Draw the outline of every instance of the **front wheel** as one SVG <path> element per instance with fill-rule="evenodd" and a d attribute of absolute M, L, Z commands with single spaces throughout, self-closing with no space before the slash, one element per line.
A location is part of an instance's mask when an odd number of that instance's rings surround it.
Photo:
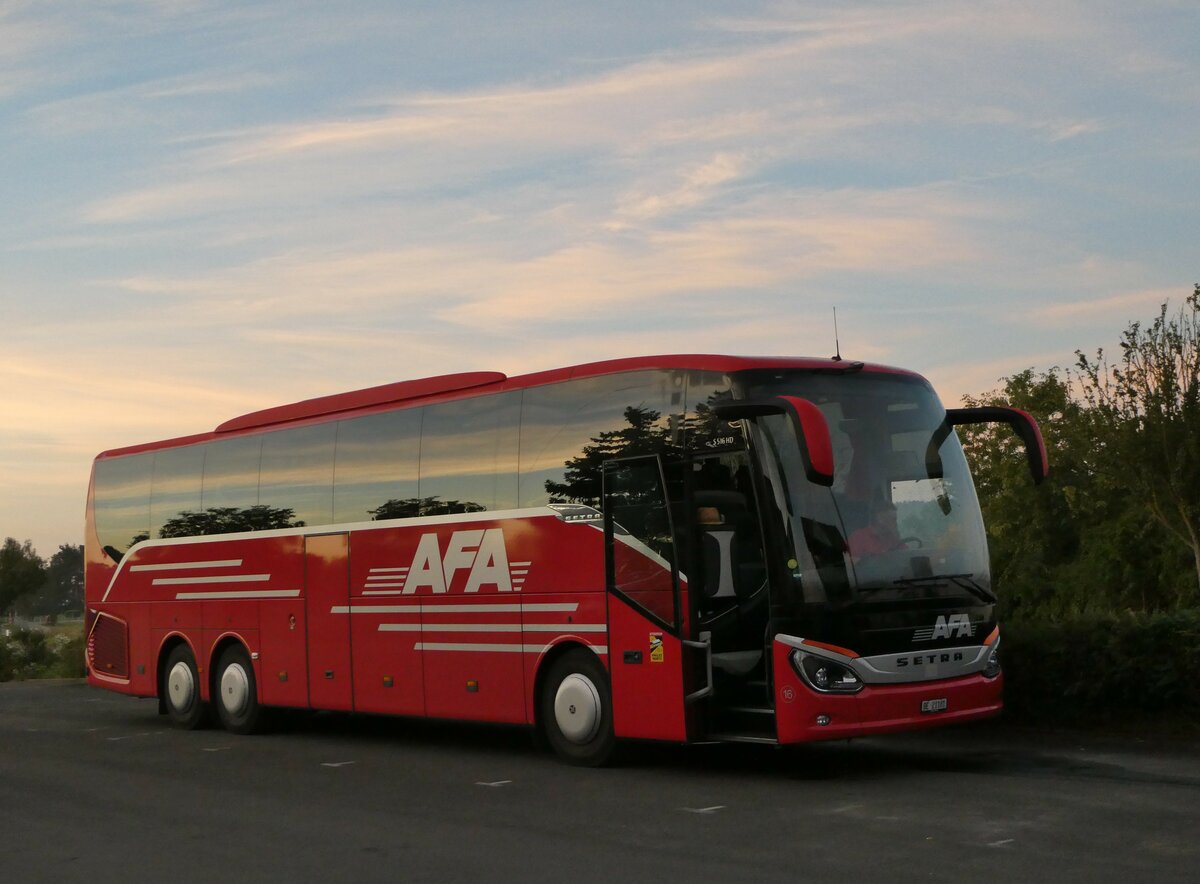
<path fill-rule="evenodd" d="M 579 649 L 570 651 L 552 664 L 543 685 L 540 701 L 540 719 L 548 741 L 559 756 L 570 763 L 587 766 L 600 766 L 609 761 L 615 749 L 611 697 L 607 672 L 592 651 Z"/>
<path fill-rule="evenodd" d="M 240 734 L 250 734 L 260 730 L 263 719 L 263 710 L 258 701 L 255 674 L 249 656 L 241 646 L 234 645 L 222 652 L 217 666 L 215 706 L 222 724 L 229 732 Z"/>

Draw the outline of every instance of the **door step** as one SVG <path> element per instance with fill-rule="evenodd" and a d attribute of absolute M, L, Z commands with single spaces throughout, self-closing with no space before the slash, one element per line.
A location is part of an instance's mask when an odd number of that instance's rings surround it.
<path fill-rule="evenodd" d="M 709 723 L 709 734 L 711 738 L 726 741 L 738 740 L 742 741 L 774 743 L 776 735 L 775 726 L 775 711 L 768 707 L 753 705 L 718 707 L 712 711 L 712 717 Z"/>
<path fill-rule="evenodd" d="M 774 714 L 774 709 L 765 707 L 735 706 L 721 708 L 721 712 L 756 715 L 767 715 L 769 716 Z"/>
<path fill-rule="evenodd" d="M 708 735 L 707 739 L 711 741 L 723 743 L 742 743 L 766 745 L 778 745 L 777 739 L 773 737 L 738 734 L 719 734 L 715 733 Z"/>

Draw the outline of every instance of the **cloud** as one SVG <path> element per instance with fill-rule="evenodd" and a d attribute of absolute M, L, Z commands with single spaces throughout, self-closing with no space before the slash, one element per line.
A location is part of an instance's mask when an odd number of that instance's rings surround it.
<path fill-rule="evenodd" d="M 670 192 L 655 194 L 632 194 L 624 198 L 618 209 L 618 215 L 628 215 L 638 218 L 650 218 L 682 209 L 690 209 L 704 202 L 719 187 L 743 177 L 747 171 L 748 162 L 745 156 L 721 152 L 705 162 L 692 168 L 682 175 L 680 183 Z"/>
<path fill-rule="evenodd" d="M 1184 284 L 1167 288 L 1157 288 L 1125 292 L 1097 299 L 1063 302 L 1045 305 L 1034 310 L 1033 315 L 1038 320 L 1065 326 L 1070 326 L 1083 319 L 1092 320 L 1100 318 L 1126 319 L 1133 318 L 1146 320 L 1157 314 L 1157 308 L 1166 302 L 1179 303 L 1188 292 Z"/>
<path fill-rule="evenodd" d="M 54 138 L 77 137 L 84 133 L 104 130 L 139 131 L 160 131 L 164 140 L 178 139 L 178 132 L 206 125 L 214 114 L 213 103 L 203 99 L 226 99 L 233 95 L 244 101 L 245 93 L 281 84 L 284 79 L 282 75 L 254 71 L 213 73 L 205 72 L 140 81 L 119 87 L 92 91 L 40 103 L 25 113 L 29 123 Z"/>
<path fill-rule="evenodd" d="M 622 213 L 649 219 L 706 204 L 708 195 L 750 175 L 769 175 L 803 158 L 830 160 L 855 155 L 875 163 L 907 145 L 867 134 L 917 125 L 969 126 L 980 122 L 1038 133 L 1051 143 L 1106 131 L 1106 120 L 1058 112 L 1054 104 L 1015 87 L 994 89 L 990 107 L 968 98 L 976 79 L 1009 81 L 986 66 L 962 63 L 985 46 L 992 52 L 1005 39 L 1039 43 L 1065 30 L 1062 10 L 1035 13 L 992 4 L 982 12 L 953 11 L 939 2 L 896 9 L 786 11 L 772 19 L 716 20 L 713 27 L 733 34 L 758 34 L 763 38 L 684 51 L 675 48 L 584 75 L 480 85 L 442 92 L 412 90 L 381 100 L 345 104 L 334 113 L 239 129 L 216 128 L 177 139 L 149 186 L 94 197 L 83 204 L 82 219 L 91 225 L 192 217 L 256 207 L 277 210 L 381 193 L 411 193 L 468 186 L 483 187 L 561 164 L 582 164 L 593 172 L 592 184 L 619 193 Z M 249 71 L 162 79 L 43 107 L 44 116 L 62 126 L 89 125 L 126 96 L 134 114 L 151 117 L 166 104 L 164 96 L 222 93 L 244 81 L 253 88 L 271 83 Z M 913 53 L 931 40 L 936 52 Z"/>
<path fill-rule="evenodd" d="M 1031 367 L 1042 370 L 1063 363 L 1064 353 L 1057 350 L 1040 351 L 1010 352 L 999 358 L 987 359 L 972 359 L 927 366 L 923 372 L 933 385 L 948 408 L 962 403 L 964 395 L 977 396 L 1002 389 L 1005 378 Z"/>
<path fill-rule="evenodd" d="M 714 218 L 703 212 L 658 225 L 664 214 L 701 204 L 742 171 L 740 163 L 719 158 L 681 173 L 683 183 L 648 209 L 564 221 L 553 209 L 499 222 L 479 222 L 477 213 L 461 218 L 459 238 L 444 236 L 427 245 L 352 249 L 331 247 L 298 248 L 240 264 L 183 275 L 141 274 L 101 283 L 155 303 L 152 323 L 193 329 L 223 325 L 236 314 L 245 333 L 321 317 L 374 316 L 389 327 L 427 330 L 439 327 L 496 331 L 605 316 L 628 305 L 677 302 L 706 294 L 735 296 L 757 290 L 775 296 L 840 272 L 904 278 L 930 267 L 968 267 L 996 259 L 971 230 L 990 210 L 939 188 L 917 188 L 889 193 L 854 191 L 763 194 L 724 205 Z M 130 319 L 140 323 L 143 309 L 130 304 Z"/>

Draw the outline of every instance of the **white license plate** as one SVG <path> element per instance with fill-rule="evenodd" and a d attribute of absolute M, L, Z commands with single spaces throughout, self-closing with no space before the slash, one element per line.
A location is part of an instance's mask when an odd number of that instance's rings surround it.
<path fill-rule="evenodd" d="M 948 707 L 948 702 L 946 698 L 940 698 L 936 699 L 924 700 L 921 703 L 921 713 L 932 713 L 945 711 Z"/>

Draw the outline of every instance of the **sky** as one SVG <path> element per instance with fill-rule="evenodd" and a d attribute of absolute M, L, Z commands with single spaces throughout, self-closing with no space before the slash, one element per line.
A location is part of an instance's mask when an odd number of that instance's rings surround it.
<path fill-rule="evenodd" d="M 1193 0 L 891 0 L 887 2 L 549 2 L 204 2 L 200 0 L 0 0 L 0 538 L 30 539 L 42 556 L 81 539 L 90 460 L 106 449 L 209 430 L 240 413 L 325 394 L 455 371 L 498 370 L 510 375 L 619 356 L 679 352 L 828 356 L 834 352 L 834 307 L 844 357 L 903 366 L 927 375 L 947 403 L 995 389 L 1013 372 L 1070 365 L 1076 349 L 1114 348 L 1128 321 L 1153 317 L 1164 300 L 1178 307 L 1200 277 L 1200 5 Z"/>

